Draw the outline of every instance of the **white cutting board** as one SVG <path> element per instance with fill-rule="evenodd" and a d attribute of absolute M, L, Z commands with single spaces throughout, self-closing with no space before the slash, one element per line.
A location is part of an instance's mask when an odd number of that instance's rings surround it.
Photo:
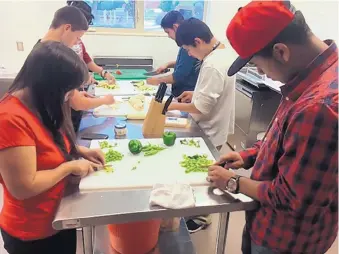
<path fill-rule="evenodd" d="M 129 96 L 119 96 L 115 97 L 116 104 L 118 105 L 103 105 L 94 109 L 93 114 L 94 116 L 99 117 L 113 117 L 131 115 L 141 115 L 146 116 L 152 97 L 150 96 L 145 96 L 144 106 L 143 110 L 139 111 L 132 107 L 132 105 L 128 102 Z"/>
<path fill-rule="evenodd" d="M 144 109 L 139 111 L 132 107 L 130 103 L 128 101 L 129 96 L 116 96 L 115 99 L 118 105 L 103 105 L 98 107 L 93 110 L 93 115 L 96 117 L 112 117 L 131 116 L 133 120 L 134 118 L 143 120 L 146 116 L 151 102 L 152 98 L 151 96 L 145 96 Z M 180 118 L 181 114 L 181 112 L 177 110 L 167 111 L 167 116 L 172 117 L 176 117 Z M 164 96 L 164 101 L 168 100 L 168 96 Z"/>
<path fill-rule="evenodd" d="M 102 96 L 106 95 L 111 94 L 114 96 L 132 95 L 148 93 L 153 94 L 151 93 L 156 93 L 156 92 L 158 88 L 157 86 L 153 86 L 147 85 L 153 88 L 153 90 L 149 91 L 141 91 L 135 87 L 133 85 L 130 80 L 120 80 L 116 82 L 119 86 L 119 88 L 115 89 L 108 89 L 100 87 L 95 87 L 95 95 L 98 96 Z"/>
<path fill-rule="evenodd" d="M 210 184 L 206 181 L 207 173 L 203 172 L 196 173 L 194 172 L 186 174 L 184 168 L 180 166 L 180 162 L 184 159 L 181 157 L 185 154 L 189 156 L 206 154 L 211 160 L 215 160 L 213 156 L 202 138 L 193 138 L 200 141 L 200 148 L 180 144 L 180 139 L 178 138 L 175 145 L 164 150 L 153 156 L 145 157 L 142 153 L 138 155 L 132 155 L 128 149 L 128 144 L 129 140 L 108 140 L 112 144 L 117 143 L 118 145 L 114 149 L 124 154 L 123 160 L 119 162 L 115 162 L 111 163 L 115 171 L 112 173 L 107 173 L 104 171 L 98 171 L 82 179 L 79 186 L 81 191 L 115 189 L 113 190 L 130 189 L 151 188 L 156 183 L 173 183 L 177 182 L 189 184 L 193 186 L 200 186 Z M 162 139 L 143 139 L 141 144 L 147 144 L 149 143 L 163 145 Z M 92 140 L 90 148 L 99 148 L 99 140 Z M 131 170 L 134 166 L 138 166 L 135 170 Z"/>

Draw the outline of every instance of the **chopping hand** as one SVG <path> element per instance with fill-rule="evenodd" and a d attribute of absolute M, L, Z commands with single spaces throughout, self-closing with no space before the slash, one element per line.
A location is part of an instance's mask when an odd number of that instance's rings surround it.
<path fill-rule="evenodd" d="M 217 164 L 217 163 L 209 166 L 217 165 L 226 169 L 227 170 L 231 169 L 227 167 L 227 165 L 229 162 L 228 161 L 224 161 L 224 162 Z M 214 182 L 208 177 L 207 176 L 206 180 L 211 183 Z"/>
<path fill-rule="evenodd" d="M 193 91 L 186 91 L 184 92 L 178 97 L 178 101 L 182 103 L 191 103 L 193 96 Z"/>

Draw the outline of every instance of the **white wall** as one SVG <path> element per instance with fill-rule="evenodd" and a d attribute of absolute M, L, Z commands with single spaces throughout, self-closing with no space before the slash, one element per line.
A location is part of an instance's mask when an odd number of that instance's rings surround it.
<path fill-rule="evenodd" d="M 64 5 L 65 1 L 61 0 L 36 1 L 26 0 L 0 0 L 0 65 L 16 69 L 20 68 L 23 62 L 30 50 L 36 42 L 47 30 L 55 11 Z M 95 55 L 138 56 L 152 56 L 155 61 L 155 65 L 159 65 L 165 62 L 176 59 L 177 47 L 175 43 L 166 37 L 149 37 L 127 36 L 99 35 L 88 34 L 84 36 L 84 41 L 90 54 Z M 307 1 L 297 0 L 293 2 L 298 9 L 302 10 L 308 22 L 315 34 L 322 39 L 333 38 L 338 38 L 338 2 L 334 1 Z M 208 4 L 207 22 L 216 36 L 221 40 L 225 39 L 225 31 L 227 25 L 239 7 L 244 5 L 249 1 L 243 0 L 238 1 L 216 0 L 211 0 Z M 16 41 L 24 41 L 25 52 L 16 52 Z M 231 48 L 228 60 L 230 63 L 236 56 Z"/>
<path fill-rule="evenodd" d="M 326 0 L 308 1 L 302 0 L 304 1 L 292 1 L 297 9 L 301 10 L 304 15 L 307 22 L 314 34 L 323 40 L 328 39 L 335 39 L 339 44 L 339 29 L 338 22 L 339 24 L 338 16 L 338 12 L 339 5 L 338 0 Z"/>

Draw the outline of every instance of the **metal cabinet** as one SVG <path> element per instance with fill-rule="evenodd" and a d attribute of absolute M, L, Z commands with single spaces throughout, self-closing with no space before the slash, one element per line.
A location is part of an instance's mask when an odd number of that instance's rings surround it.
<path fill-rule="evenodd" d="M 235 116 L 235 123 L 234 134 L 228 135 L 228 144 L 236 151 L 242 150 L 252 146 L 257 140 L 258 134 L 265 132 L 280 102 L 281 96 L 280 94 L 266 87 L 259 88 L 241 79 L 237 79 L 236 83 Z"/>
<path fill-rule="evenodd" d="M 94 58 L 94 62 L 98 65 L 103 67 L 103 68 L 108 70 L 115 69 L 116 69 L 118 65 L 120 69 L 144 69 L 147 71 L 152 71 L 153 69 L 153 58 L 151 57 L 140 57 L 108 56 L 95 56 Z"/>

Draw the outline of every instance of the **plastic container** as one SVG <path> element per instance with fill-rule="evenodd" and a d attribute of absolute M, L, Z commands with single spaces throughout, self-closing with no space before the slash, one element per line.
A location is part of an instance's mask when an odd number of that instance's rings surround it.
<path fill-rule="evenodd" d="M 158 242 L 161 220 L 148 220 L 150 221 L 145 221 L 123 224 L 116 224 L 108 225 L 109 234 L 111 246 L 112 246 L 114 250 L 121 254 L 146 254 L 150 252 L 154 249 Z"/>

